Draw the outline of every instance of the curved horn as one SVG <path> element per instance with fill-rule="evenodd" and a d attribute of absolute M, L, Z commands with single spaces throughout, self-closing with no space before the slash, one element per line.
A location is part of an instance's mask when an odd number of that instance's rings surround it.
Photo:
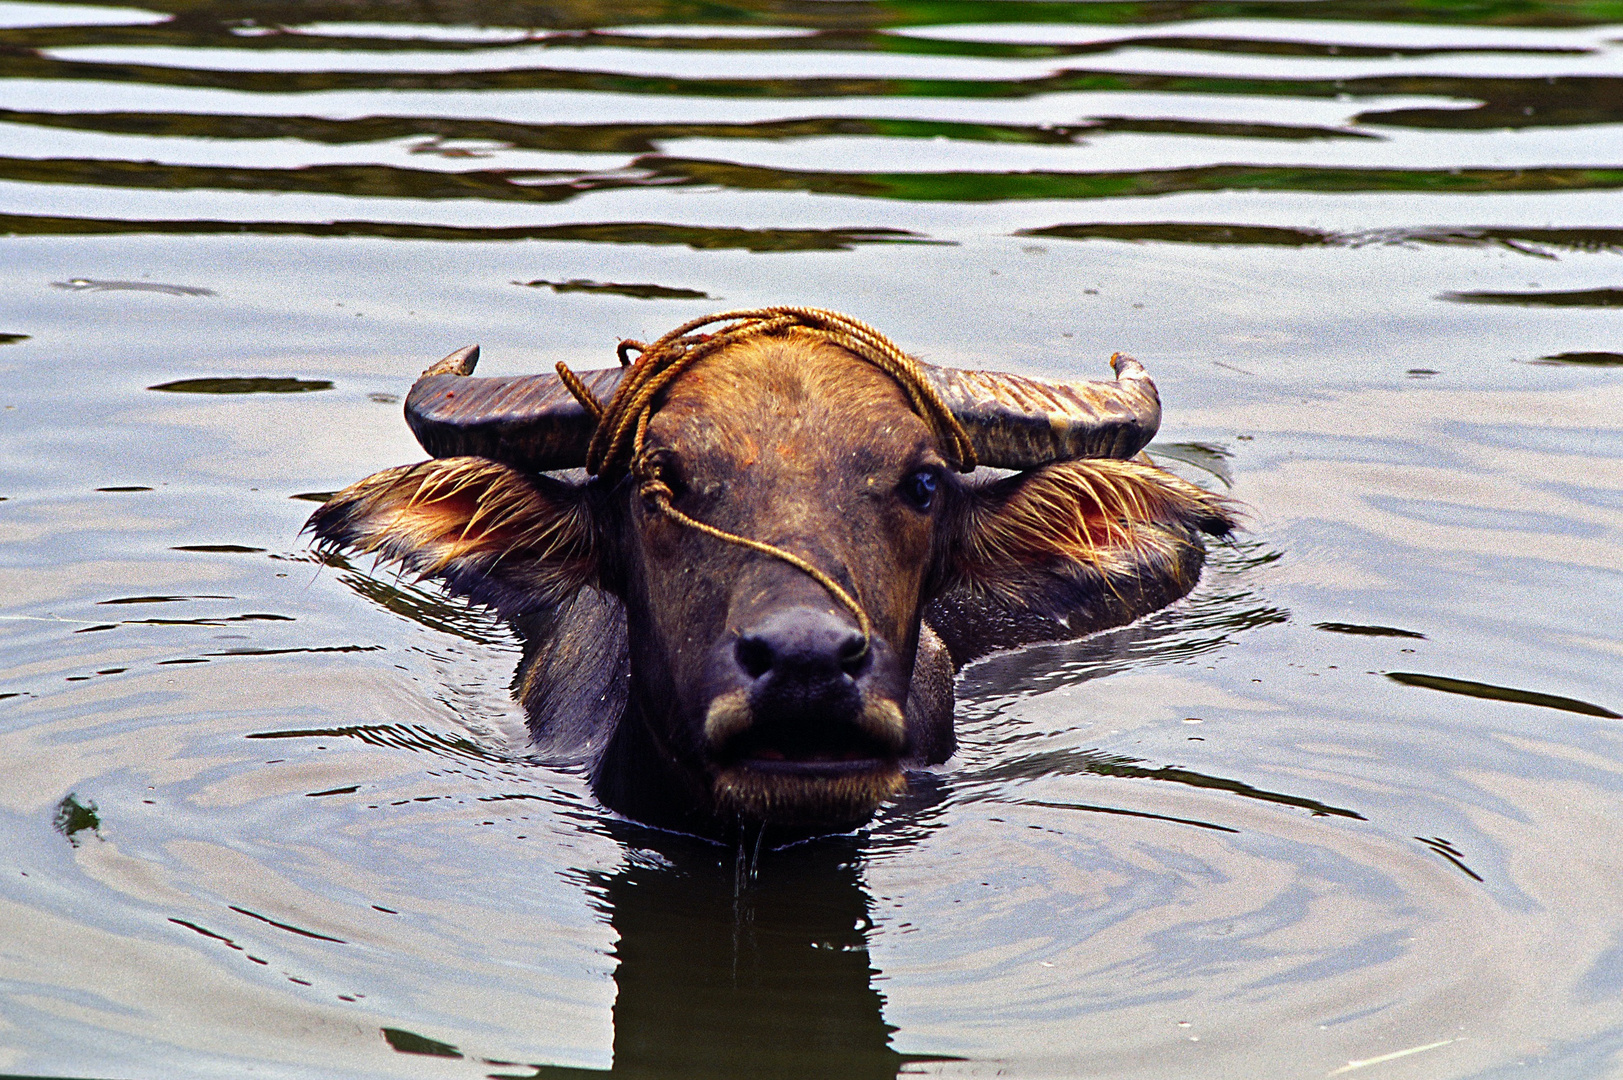
<path fill-rule="evenodd" d="M 469 378 L 479 357 L 478 345 L 459 350 L 428 368 L 413 386 L 405 401 L 405 419 L 421 445 L 432 457 L 481 456 L 537 472 L 583 467 L 595 419 L 583 408 L 555 374 L 508 377 Z M 618 368 L 578 373 L 584 383 L 600 401 L 610 400 L 626 369 Z"/>
<path fill-rule="evenodd" d="M 969 434 L 981 464 L 1008 469 L 1030 468 L 1061 460 L 1132 457 L 1153 438 L 1160 423 L 1160 402 L 1155 386 L 1138 361 L 1118 353 L 1110 359 L 1117 377 L 1114 381 L 1051 382 L 1007 373 L 956 370 L 921 364 L 924 374 Z M 480 351 L 471 345 L 430 366 L 412 387 L 405 404 L 406 420 L 423 448 L 434 457 L 470 455 L 490 458 L 535 472 L 583 467 L 595 421 L 554 374 L 470 379 Z M 582 380 L 601 402 L 611 399 L 627 369 L 613 368 L 579 373 Z"/>
<path fill-rule="evenodd" d="M 1158 391 L 1139 362 L 1118 352 L 1110 360 L 1117 377 L 1114 382 L 1084 381 L 1057 383 L 1007 373 L 966 371 L 920 365 L 957 420 L 965 427 L 982 465 L 1011 469 L 1026 469 L 1057 461 L 1085 458 L 1131 458 L 1153 438 L 1161 421 Z"/>

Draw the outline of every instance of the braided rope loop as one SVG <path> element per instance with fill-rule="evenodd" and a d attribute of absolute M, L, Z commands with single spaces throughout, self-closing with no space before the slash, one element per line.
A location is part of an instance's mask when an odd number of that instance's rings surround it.
<path fill-rule="evenodd" d="M 587 456 L 587 473 L 605 477 L 627 470 L 639 481 L 638 493 L 670 520 L 715 538 L 780 559 L 810 576 L 853 613 L 862 635 L 865 654 L 872 636 L 872 625 L 863 607 L 845 588 L 804 559 L 774 545 L 743 537 L 693 519 L 672 506 L 673 493 L 645 446 L 648 425 L 662 393 L 703 358 L 750 338 L 794 333 L 838 346 L 879 368 L 900 386 L 914 411 L 928 424 L 945 456 L 963 473 L 975 469 L 978 460 L 968 435 L 926 377 L 921 365 L 874 328 L 849 316 L 817 308 L 776 306 L 725 312 L 690 320 L 649 344 L 626 339 L 616 349 L 621 364 L 629 369 L 609 402 L 603 404 L 562 361 L 556 365 L 562 382 L 596 421 Z M 729 324 L 709 333 L 695 332 L 716 323 Z M 641 353 L 632 363 L 628 350 Z"/>

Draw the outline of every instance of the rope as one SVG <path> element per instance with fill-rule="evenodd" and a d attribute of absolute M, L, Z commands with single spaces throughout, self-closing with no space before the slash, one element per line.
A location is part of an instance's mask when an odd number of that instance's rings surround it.
<path fill-rule="evenodd" d="M 647 428 L 662 393 L 699 361 L 727 347 L 753 337 L 794 333 L 837 345 L 879 368 L 900 386 L 914 411 L 929 425 L 945 455 L 961 472 L 973 471 L 978 461 L 968 435 L 932 386 L 921 365 L 872 327 L 848 316 L 816 308 L 770 307 L 725 312 L 688 321 L 650 344 L 629 340 L 620 342 L 617 351 L 621 364 L 630 368 L 605 406 L 562 361 L 556 368 L 566 388 L 596 420 L 585 466 L 594 477 L 628 471 L 639 481 L 639 494 L 671 520 L 717 539 L 777 558 L 807 574 L 852 612 L 858 623 L 865 653 L 872 636 L 872 625 L 864 609 L 846 589 L 801 557 L 776 546 L 737 535 L 693 519 L 672 506 L 673 493 L 645 448 Z M 730 321 L 728 325 L 710 333 L 695 333 L 703 326 Z M 641 353 L 633 364 L 629 349 Z"/>

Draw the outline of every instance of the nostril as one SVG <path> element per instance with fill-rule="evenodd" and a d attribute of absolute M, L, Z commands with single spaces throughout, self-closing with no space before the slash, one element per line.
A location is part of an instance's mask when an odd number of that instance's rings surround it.
<path fill-rule="evenodd" d="M 840 643 L 838 654 L 839 666 L 846 675 L 854 679 L 859 676 L 870 666 L 872 655 L 867 639 L 859 633 L 853 633 Z"/>
<path fill-rule="evenodd" d="M 759 636 L 751 635 L 741 635 L 735 645 L 735 659 L 750 679 L 758 679 L 768 673 L 774 666 L 775 654 L 771 645 Z"/>

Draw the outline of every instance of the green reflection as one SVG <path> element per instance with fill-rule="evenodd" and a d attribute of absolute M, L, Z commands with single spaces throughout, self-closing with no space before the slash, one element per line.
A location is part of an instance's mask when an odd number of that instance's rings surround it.
<path fill-rule="evenodd" d="M 324 145 L 370 144 L 417 138 L 427 140 L 411 148 L 412 153 L 453 153 L 460 157 L 485 157 L 492 151 L 444 146 L 446 142 L 476 142 L 503 149 L 591 153 L 655 154 L 663 142 L 682 139 L 771 141 L 811 137 L 860 136 L 1047 145 L 1073 145 L 1086 135 L 1122 132 L 1294 140 L 1331 139 L 1381 139 L 1378 135 L 1343 128 L 1157 118 L 1101 117 L 1067 125 L 1024 125 L 899 118 L 831 116 L 744 122 L 542 124 L 455 117 L 413 116 L 372 116 L 348 119 L 195 113 L 59 113 L 0 109 L 0 122 L 50 128 L 169 138 L 252 139 L 294 139 Z"/>
<path fill-rule="evenodd" d="M 1547 365 L 1614 366 L 1623 366 L 1623 354 L 1611 352 L 1596 351 L 1592 352 L 1567 352 L 1544 357 L 1531 362 L 1536 364 Z"/>
<path fill-rule="evenodd" d="M 216 32 L 230 22 L 250 21 L 266 26 L 295 25 L 319 18 L 371 23 L 432 22 L 455 25 L 588 29 L 644 24 L 700 23 L 704 25 L 830 28 L 881 28 L 966 23 L 1152 24 L 1203 19 L 1343 20 L 1445 25 L 1574 27 L 1623 22 L 1623 5 L 1614 0 L 1341 0 L 1331 4 L 1304 5 L 1256 0 L 1153 0 L 1149 2 L 1090 2 L 1083 0 L 894 0 L 833 6 L 786 0 L 761 0 L 725 5 L 694 4 L 691 0 L 514 0 L 445 0 L 428 10 L 376 0 L 350 0 L 340 7 L 313 8 L 300 0 L 152 0 L 141 7 L 175 16 L 170 26 L 181 32 Z"/>
<path fill-rule="evenodd" d="M 1476 105 L 1373 110 L 1354 117 L 1359 123 L 1398 127 L 1471 130 L 1604 124 L 1623 119 L 1623 78 L 1566 75 L 1535 78 L 1411 75 L 1315 79 L 1261 78 L 1070 69 L 1030 78 L 1013 80 L 867 77 L 729 78 L 656 76 L 538 67 L 431 72 L 383 71 L 251 71 L 191 68 L 137 63 L 101 63 L 55 59 L 18 45 L 6 63 L 11 78 L 74 81 L 105 81 L 285 94 L 341 90 L 543 90 L 759 100 L 852 97 L 922 97 L 952 99 L 1012 99 L 1064 93 L 1099 92 L 1185 94 L 1322 99 L 1412 96 L 1448 98 Z M 1277 17 L 1282 8 L 1269 4 L 1268 16 Z M 241 50 L 243 38 L 230 43 Z"/>
<path fill-rule="evenodd" d="M 1132 198 L 1187 192 L 1239 190 L 1345 193 L 1473 193 L 1525 191 L 1609 190 L 1623 187 L 1623 169 L 1599 168 L 1459 169 L 1408 170 L 1387 168 L 1297 167 L 1234 165 L 1114 172 L 1042 172 L 856 173 L 777 169 L 697 159 L 646 157 L 633 161 L 633 167 L 648 174 L 647 182 L 700 184 L 746 190 L 778 190 L 913 201 L 985 202 L 1010 200 Z M 621 186 L 619 179 L 603 179 L 604 187 Z"/>
<path fill-rule="evenodd" d="M 334 386 L 330 380 L 304 380 L 288 377 L 221 377 L 178 380 L 146 387 L 150 390 L 175 393 L 230 395 L 265 393 L 284 394 L 328 390 Z"/>
<path fill-rule="evenodd" d="M 607 172 L 495 169 L 448 172 L 374 164 L 314 165 L 297 168 L 216 167 L 92 159 L 0 158 L 0 181 L 122 188 L 238 190 L 424 200 L 479 199 L 503 202 L 561 203 L 592 192 L 654 187 L 703 186 L 740 190 L 783 191 L 909 201 L 984 202 L 1009 200 L 1132 198 L 1187 192 L 1242 190 L 1344 193 L 1473 193 L 1623 189 L 1623 168 L 1405 169 L 1231 165 L 1135 171 L 875 173 L 796 170 L 652 155 L 635 159 L 624 169 Z"/>
<path fill-rule="evenodd" d="M 1043 59 L 1116 54 L 1133 48 L 1249 56 L 1357 59 L 1421 58 L 1462 54 L 1519 55 L 1583 55 L 1591 49 L 1504 45 L 1356 45 L 1337 42 L 1152 34 L 1072 42 L 953 40 L 875 31 L 872 14 L 888 15 L 887 5 L 846 6 L 831 19 L 804 5 L 758 12 L 781 28 L 785 14 L 800 33 L 789 36 L 619 33 L 598 8 L 579 13 L 593 33 L 557 32 L 558 23 L 521 23 L 513 16 L 523 9 L 513 4 L 485 14 L 481 24 L 529 28 L 529 36 L 495 41 L 401 35 L 383 36 L 361 30 L 346 34 L 341 24 L 324 33 L 265 24 L 249 37 L 233 32 L 233 26 L 194 18 L 144 25 L 19 27 L 0 30 L 0 42 L 35 49 L 87 44 L 233 48 L 239 50 L 393 52 L 476 54 L 518 45 L 537 51 L 549 48 L 727 52 L 871 52 L 953 57 Z M 1107 22 L 1150 23 L 1169 4 L 1135 5 L 1139 10 L 1121 19 L 1118 5 L 1101 4 L 1089 13 L 1105 19 L 1061 19 L 1067 23 Z M 690 8 L 655 19 L 690 21 L 697 15 L 703 26 L 728 25 L 757 14 L 735 9 L 697 13 Z M 1270 18 L 1288 18 L 1292 12 L 1270 5 Z M 391 11 L 356 21 L 382 21 L 399 13 Z M 1402 9 L 1383 13 L 1386 19 L 1404 17 Z M 545 14 L 555 19 L 561 11 L 550 5 Z"/>
<path fill-rule="evenodd" d="M 1385 677 L 1401 684 L 1420 687 L 1477 698 L 1526 704 L 1598 717 L 1623 719 L 1623 715 L 1606 708 L 1579 700 L 1545 693 L 1427 674 L 1404 672 L 1387 672 Z"/>
<path fill-rule="evenodd" d="M 99 837 L 101 823 L 95 802 L 87 798 L 82 799 L 75 793 L 69 793 L 57 805 L 53 821 L 53 827 L 75 847 L 79 846 L 81 839 L 78 834 L 87 830 Z"/>

